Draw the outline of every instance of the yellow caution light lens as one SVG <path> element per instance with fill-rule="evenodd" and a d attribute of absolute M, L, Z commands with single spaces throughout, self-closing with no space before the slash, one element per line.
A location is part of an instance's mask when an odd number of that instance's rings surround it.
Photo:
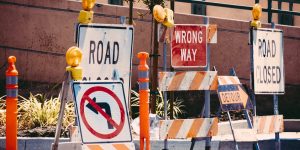
<path fill-rule="evenodd" d="M 166 18 L 166 14 L 164 8 L 163 7 L 159 5 L 155 5 L 153 9 L 153 13 L 154 19 L 158 22 L 162 23 L 165 19 Z"/>
<path fill-rule="evenodd" d="M 93 10 L 91 9 L 93 8 L 95 4 L 95 0 L 82 0 L 82 8 L 87 11 Z"/>
<path fill-rule="evenodd" d="M 67 50 L 66 55 L 66 61 L 68 65 L 72 67 L 75 67 L 79 66 L 80 63 L 82 59 L 82 54 L 81 50 L 77 47 L 73 46 L 74 47 L 71 47 Z"/>
<path fill-rule="evenodd" d="M 253 7 L 252 11 L 252 15 L 254 20 L 259 20 L 261 16 L 262 12 L 262 9 L 260 5 L 259 4 L 255 4 Z"/>

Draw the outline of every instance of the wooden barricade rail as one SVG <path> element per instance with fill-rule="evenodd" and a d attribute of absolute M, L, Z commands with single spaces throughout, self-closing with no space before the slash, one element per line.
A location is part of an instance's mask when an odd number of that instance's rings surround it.
<path fill-rule="evenodd" d="M 183 139 L 192 138 L 209 137 L 216 136 L 218 131 L 218 118 L 197 118 L 195 119 L 186 119 L 166 120 L 161 120 L 159 124 L 159 134 L 160 139 Z"/>
<path fill-rule="evenodd" d="M 254 116 L 253 119 L 253 125 L 255 130 L 257 130 L 257 134 L 269 134 L 279 132 L 283 132 L 284 128 L 283 115 L 271 115 L 267 116 Z"/>

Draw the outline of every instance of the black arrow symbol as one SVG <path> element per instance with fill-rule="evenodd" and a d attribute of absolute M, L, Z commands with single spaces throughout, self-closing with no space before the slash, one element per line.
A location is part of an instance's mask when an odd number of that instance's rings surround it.
<path fill-rule="evenodd" d="M 95 96 L 92 100 L 101 108 L 104 109 L 104 110 L 107 114 L 108 115 L 112 118 L 111 111 L 109 104 L 105 102 L 102 102 L 96 103 L 96 98 Z M 85 106 L 95 113 L 98 114 L 98 111 L 89 103 Z M 111 122 L 107 121 L 108 127 L 108 129 L 113 129 L 113 125 L 109 123 Z"/>

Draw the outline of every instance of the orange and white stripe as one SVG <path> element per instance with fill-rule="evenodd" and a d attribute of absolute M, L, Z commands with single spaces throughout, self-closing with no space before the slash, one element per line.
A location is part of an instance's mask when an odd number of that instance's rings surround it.
<path fill-rule="evenodd" d="M 221 85 L 228 85 L 237 84 L 241 84 L 237 76 L 218 76 L 218 84 Z"/>
<path fill-rule="evenodd" d="M 82 150 L 135 150 L 135 148 L 134 143 L 130 143 L 132 142 L 128 143 L 113 143 L 97 144 L 85 144 L 82 146 Z"/>
<path fill-rule="evenodd" d="M 161 120 L 159 124 L 159 129 L 160 139 L 167 139 L 165 138 L 172 139 L 183 139 L 197 137 L 207 137 L 216 136 L 218 131 L 218 118 L 199 118 L 195 119 L 186 119 L 166 120 Z"/>
<path fill-rule="evenodd" d="M 209 24 L 207 30 L 207 34 L 208 32 L 207 37 L 207 42 L 210 43 L 217 43 L 217 24 Z"/>
<path fill-rule="evenodd" d="M 81 139 L 78 126 L 71 126 L 69 127 L 70 137 L 70 142 L 81 142 Z"/>
<path fill-rule="evenodd" d="M 218 83 L 217 82 L 217 72 L 215 71 L 190 71 L 186 72 L 182 71 L 183 72 L 159 72 L 159 89 L 162 91 L 175 91 L 196 90 L 217 90 Z"/>
<path fill-rule="evenodd" d="M 257 133 L 260 134 L 268 134 L 278 132 L 283 132 L 284 128 L 283 121 L 283 115 L 272 115 L 268 116 L 254 116 L 253 119 L 253 125 L 255 130 L 257 130 Z"/>

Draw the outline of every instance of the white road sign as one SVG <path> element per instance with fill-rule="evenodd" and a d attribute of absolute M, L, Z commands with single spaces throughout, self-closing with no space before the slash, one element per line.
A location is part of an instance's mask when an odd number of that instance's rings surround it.
<path fill-rule="evenodd" d="M 79 48 L 83 51 L 83 58 L 81 64 L 80 64 L 83 69 L 83 81 L 107 80 L 116 79 L 121 79 L 124 83 L 125 94 L 128 103 L 129 97 L 130 88 L 131 80 L 132 56 L 133 44 L 133 27 L 125 25 L 105 24 L 80 24 L 77 29 L 76 38 L 77 44 Z"/>
<path fill-rule="evenodd" d="M 255 94 L 284 94 L 285 90 L 284 64 L 284 58 L 283 60 L 284 55 L 283 42 L 283 34 L 281 30 L 271 29 L 267 29 L 263 28 L 261 29 L 253 30 L 253 56 L 254 78 L 254 88 Z"/>
<path fill-rule="evenodd" d="M 123 83 L 115 81 L 114 82 L 108 81 L 101 82 L 73 82 L 73 91 L 75 99 L 77 118 L 79 122 L 79 127 L 81 135 L 82 143 L 86 144 L 91 143 L 108 143 L 131 142 L 132 140 L 131 131 L 130 127 L 123 86 Z"/>

